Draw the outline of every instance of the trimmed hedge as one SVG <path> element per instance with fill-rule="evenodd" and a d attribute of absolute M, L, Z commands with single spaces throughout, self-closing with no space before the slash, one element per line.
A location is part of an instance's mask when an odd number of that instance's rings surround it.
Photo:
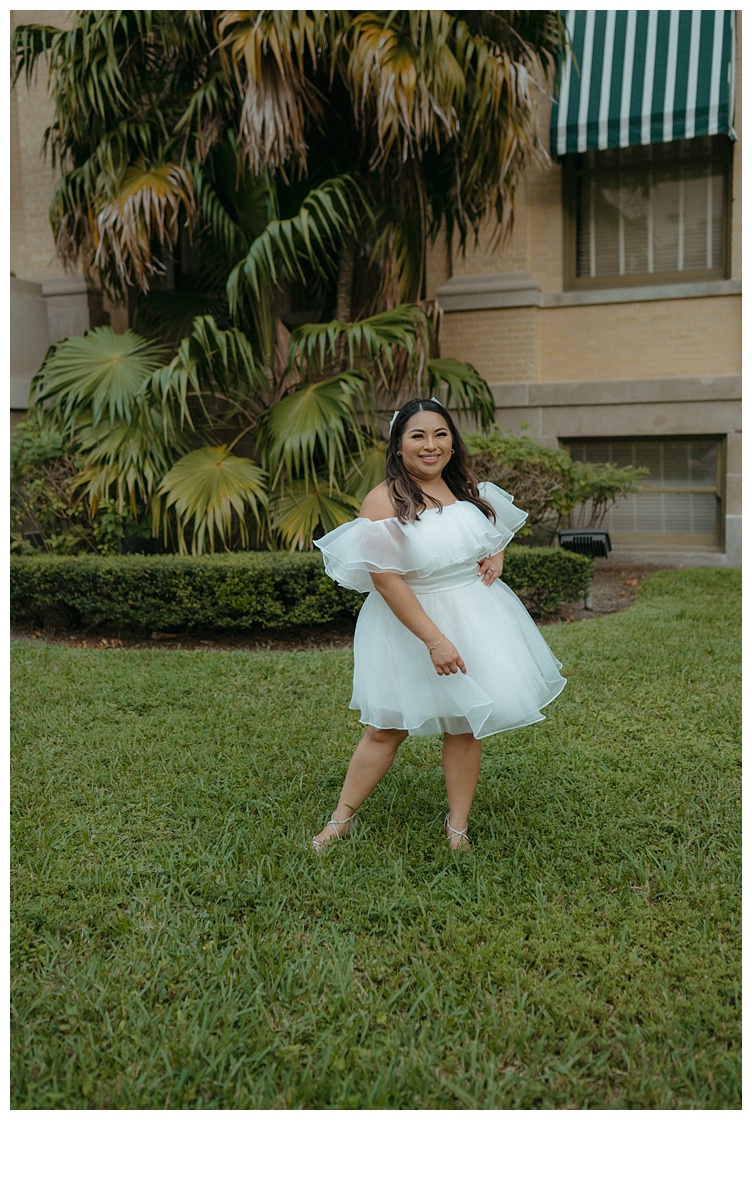
<path fill-rule="evenodd" d="M 519 597 L 534 616 L 554 613 L 564 603 L 585 597 L 591 583 L 593 566 L 592 561 L 589 557 L 566 550 L 550 547 L 524 547 L 513 546 L 506 550 L 504 565 L 503 580 Z"/>
<path fill-rule="evenodd" d="M 244 552 L 191 557 L 169 556 L 11 556 L 11 621 L 70 628 L 89 628 L 105 624 L 141 632 L 282 630 L 305 625 L 325 625 L 355 617 L 365 596 L 340 588 L 325 573 L 318 552 Z M 515 547 L 507 552 L 504 579 L 535 614 L 554 611 L 561 602 L 584 595 L 591 575 L 591 560 L 565 550 L 545 548 L 525 549 Z"/>

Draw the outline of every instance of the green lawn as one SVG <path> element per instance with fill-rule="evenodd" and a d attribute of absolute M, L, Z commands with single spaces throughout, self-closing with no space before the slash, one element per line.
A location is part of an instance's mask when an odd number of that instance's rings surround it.
<path fill-rule="evenodd" d="M 740 574 L 707 569 L 655 574 L 641 586 L 634 607 L 619 615 L 544 630 L 570 681 L 545 723 L 486 741 L 480 788 L 472 817 L 473 853 L 451 856 L 442 842 L 443 796 L 438 739 L 410 740 L 363 814 L 358 833 L 317 861 L 307 843 L 330 810 L 360 727 L 347 711 L 352 657 L 347 649 L 312 653 L 77 650 L 23 642 L 13 644 L 12 1106 L 19 1108 L 740 1108 Z"/>

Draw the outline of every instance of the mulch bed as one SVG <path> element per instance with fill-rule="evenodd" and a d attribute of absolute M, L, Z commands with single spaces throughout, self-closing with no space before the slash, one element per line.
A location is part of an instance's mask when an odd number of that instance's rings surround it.
<path fill-rule="evenodd" d="M 98 650 L 129 649 L 258 650 L 309 651 L 348 647 L 352 645 L 354 624 L 348 621 L 325 628 L 309 627 L 279 632 L 267 631 L 256 634 L 198 635 L 154 633 L 150 635 L 115 632 L 102 627 L 85 631 L 34 629 L 12 625 L 11 634 L 15 639 L 44 641 L 49 644 Z M 636 565 L 614 568 L 599 564 L 594 572 L 592 593 L 593 609 L 587 610 L 581 600 L 562 606 L 557 615 L 540 618 L 537 622 L 541 626 L 596 619 L 626 609 L 632 602 L 639 583 L 648 575 L 665 567 L 654 565 Z"/>

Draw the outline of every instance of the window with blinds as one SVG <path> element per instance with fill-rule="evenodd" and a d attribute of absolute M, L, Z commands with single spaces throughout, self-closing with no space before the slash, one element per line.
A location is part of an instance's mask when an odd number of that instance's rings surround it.
<path fill-rule="evenodd" d="M 722 507 L 721 478 L 723 439 L 707 439 L 581 440 L 568 443 L 567 448 L 572 458 L 589 463 L 608 462 L 618 466 L 647 467 L 650 473 L 641 480 L 641 491 L 618 502 L 609 512 L 604 523 L 610 534 L 614 549 L 648 549 L 652 547 L 683 549 L 721 549 Z M 586 506 L 572 513 L 571 527 L 589 527 L 589 514 Z"/>
<path fill-rule="evenodd" d="M 706 138 L 592 152 L 575 156 L 569 171 L 570 218 L 569 287 L 606 287 L 725 277 L 727 273 L 729 146 L 728 138 Z"/>

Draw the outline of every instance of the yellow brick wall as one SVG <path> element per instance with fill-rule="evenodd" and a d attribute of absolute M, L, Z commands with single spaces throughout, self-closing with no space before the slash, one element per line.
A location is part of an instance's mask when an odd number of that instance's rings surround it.
<path fill-rule="evenodd" d="M 426 269 L 426 295 L 430 298 L 435 298 L 438 290 L 451 276 L 452 272 L 447 249 L 445 233 L 443 229 L 436 242 L 427 248 Z"/>
<path fill-rule="evenodd" d="M 18 278 L 37 281 L 58 277 L 65 273 L 57 257 L 49 219 L 49 209 L 57 174 L 42 156 L 43 133 L 53 120 L 54 109 L 47 91 L 48 78 L 44 63 L 40 62 L 35 82 L 28 88 L 22 76 L 11 94 L 10 200 L 13 235 L 10 246 L 10 268 Z M 73 13 L 61 10 L 12 10 L 11 15 L 11 31 L 21 24 L 40 23 L 69 29 L 73 22 Z"/>
<path fill-rule="evenodd" d="M 471 362 L 490 383 L 525 382 L 558 382 L 733 375 L 741 373 L 741 296 L 552 308 L 520 308 L 444 313 L 441 353 Z"/>
<path fill-rule="evenodd" d="M 559 292 L 563 290 L 563 234 L 562 167 L 551 158 L 548 166 L 541 166 L 530 171 L 528 184 L 530 201 L 529 236 L 529 271 L 544 292 Z M 544 145 L 548 148 L 550 144 L 550 123 L 552 98 L 539 91 L 539 127 Z"/>
<path fill-rule="evenodd" d="M 495 216 L 488 220 L 477 245 L 470 243 L 464 259 L 454 252 L 455 274 L 468 275 L 480 275 L 500 272 L 527 271 L 529 266 L 527 182 L 523 177 L 515 191 L 514 219 L 511 231 L 503 242 L 493 241 L 497 230 L 497 222 Z"/>
<path fill-rule="evenodd" d="M 540 381 L 643 379 L 689 376 L 733 375 L 741 373 L 741 296 L 722 296 L 623 304 L 614 304 L 540 310 Z"/>
<path fill-rule="evenodd" d="M 529 184 L 523 179 L 517 189 L 515 205 L 515 216 L 511 234 L 501 243 L 496 236 L 497 224 L 495 217 L 488 220 L 481 232 L 477 243 L 470 236 L 464 257 L 460 251 L 456 236 L 448 257 L 445 235 L 441 234 L 435 243 L 427 249 L 427 296 L 434 297 L 438 289 L 452 276 L 483 275 L 504 272 L 529 270 L 529 243 L 527 193 Z"/>
<path fill-rule="evenodd" d="M 536 380 L 538 376 L 538 310 L 531 308 L 511 308 L 502 310 L 488 310 L 443 314 L 441 349 L 443 355 L 471 362 L 489 383 Z"/>

